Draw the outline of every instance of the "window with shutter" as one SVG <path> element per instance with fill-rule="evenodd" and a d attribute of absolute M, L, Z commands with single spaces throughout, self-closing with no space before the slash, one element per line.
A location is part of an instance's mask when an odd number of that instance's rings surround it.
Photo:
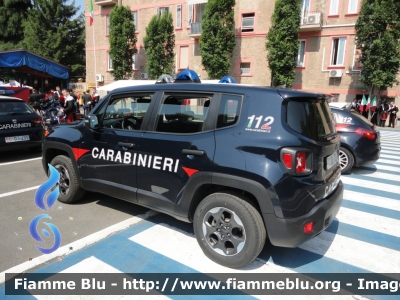
<path fill-rule="evenodd" d="M 176 28 L 181 28 L 182 26 L 182 5 L 178 4 L 177 6 L 176 13 Z"/>

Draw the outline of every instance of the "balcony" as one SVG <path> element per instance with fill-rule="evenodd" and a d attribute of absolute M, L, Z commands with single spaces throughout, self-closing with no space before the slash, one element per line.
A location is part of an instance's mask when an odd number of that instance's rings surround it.
<path fill-rule="evenodd" d="M 190 31 L 189 36 L 193 38 L 199 37 L 201 36 L 202 28 L 202 22 L 199 22 L 195 23 L 191 23 L 190 26 Z"/>
<path fill-rule="evenodd" d="M 323 13 L 314 11 L 314 12 L 308 11 L 310 12 L 305 12 L 302 14 L 300 26 L 300 31 L 304 32 L 305 31 L 318 31 L 322 29 L 322 14 Z"/>
<path fill-rule="evenodd" d="M 94 3 L 100 6 L 108 6 L 118 4 L 118 0 L 95 0 Z"/>

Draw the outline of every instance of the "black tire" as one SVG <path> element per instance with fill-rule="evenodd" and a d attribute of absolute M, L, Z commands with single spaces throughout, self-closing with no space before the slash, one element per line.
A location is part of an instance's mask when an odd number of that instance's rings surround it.
<path fill-rule="evenodd" d="M 79 185 L 77 178 L 77 174 L 76 174 L 74 169 L 70 158 L 63 155 L 58 155 L 51 161 L 51 165 L 57 169 L 60 174 L 60 179 L 59 183 L 60 193 L 58 199 L 60 202 L 69 204 L 75 202 L 79 200 L 84 196 L 85 192 Z"/>
<path fill-rule="evenodd" d="M 344 174 L 348 173 L 352 168 L 354 164 L 354 158 L 351 152 L 345 148 L 344 147 L 340 147 L 339 154 L 339 161 L 341 169 L 341 172 Z"/>
<path fill-rule="evenodd" d="M 43 152 L 42 151 L 42 146 L 37 146 L 35 147 L 29 147 L 28 150 L 33 153 Z"/>
<path fill-rule="evenodd" d="M 213 261 L 224 266 L 232 268 L 240 268 L 252 262 L 259 254 L 264 246 L 266 238 L 266 230 L 262 219 L 255 207 L 250 204 L 245 196 L 239 194 L 229 193 L 215 193 L 208 196 L 199 204 L 195 212 L 193 225 L 196 238 L 200 246 L 207 257 Z"/>

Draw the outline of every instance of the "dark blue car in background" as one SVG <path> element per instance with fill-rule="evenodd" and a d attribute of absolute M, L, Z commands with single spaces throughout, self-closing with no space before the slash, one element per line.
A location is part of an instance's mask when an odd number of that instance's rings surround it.
<path fill-rule="evenodd" d="M 340 135 L 341 141 L 339 156 L 340 165 L 343 173 L 347 173 L 351 170 L 353 166 L 360 166 L 372 164 L 378 160 L 379 158 L 381 148 L 380 141 L 380 133 L 377 127 L 359 113 L 353 110 L 348 106 L 344 105 L 341 108 L 331 105 L 331 110 L 335 124 L 336 130 Z"/>

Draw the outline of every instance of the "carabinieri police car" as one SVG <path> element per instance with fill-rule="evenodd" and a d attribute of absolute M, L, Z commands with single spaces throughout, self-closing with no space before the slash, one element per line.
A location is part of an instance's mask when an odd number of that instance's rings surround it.
<path fill-rule="evenodd" d="M 338 212 L 342 201 L 343 187 L 338 156 L 340 140 L 335 130 L 327 100 L 324 95 L 281 89 L 240 85 L 224 79 L 225 84 L 202 84 L 196 73 L 186 69 L 171 83 L 119 88 L 106 95 L 84 120 L 52 127 L 46 134 L 43 145 L 43 167 L 48 174 L 49 163 L 61 173 L 59 202 L 70 203 L 80 200 L 87 191 L 99 192 L 165 213 L 185 222 L 192 222 L 197 240 L 204 253 L 215 262 L 233 268 L 242 267 L 255 259 L 263 248 L 267 237 L 274 246 L 295 247 L 312 238 L 328 227 Z"/>

